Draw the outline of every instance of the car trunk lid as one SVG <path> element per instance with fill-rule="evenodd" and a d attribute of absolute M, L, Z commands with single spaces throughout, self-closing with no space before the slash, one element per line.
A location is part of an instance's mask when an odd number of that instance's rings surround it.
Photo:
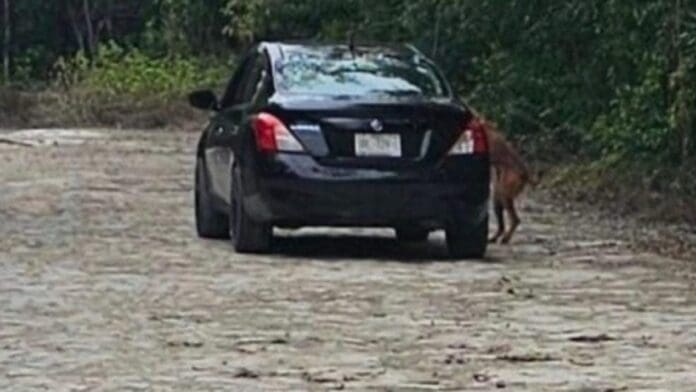
<path fill-rule="evenodd" d="M 431 163 L 442 158 L 460 135 L 462 126 L 469 114 L 459 106 L 448 102 L 423 101 L 395 102 L 347 103 L 341 102 L 304 102 L 281 106 L 281 116 L 292 131 L 312 155 L 323 164 L 345 166 L 376 167 L 409 167 Z"/>

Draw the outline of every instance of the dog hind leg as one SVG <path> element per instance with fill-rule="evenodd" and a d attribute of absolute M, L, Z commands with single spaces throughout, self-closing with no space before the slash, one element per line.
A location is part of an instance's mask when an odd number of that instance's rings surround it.
<path fill-rule="evenodd" d="M 494 206 L 494 211 L 497 219 L 498 229 L 495 235 L 488 240 L 492 243 L 496 243 L 503 236 L 505 232 L 505 224 L 504 207 L 503 203 L 496 199 Z"/>
<path fill-rule="evenodd" d="M 509 244 L 514 234 L 521 222 L 515 206 L 514 199 L 508 201 L 505 206 L 505 208 L 508 212 L 511 221 L 510 223 L 510 227 L 506 233 L 503 237 L 502 242 L 504 244 Z"/>

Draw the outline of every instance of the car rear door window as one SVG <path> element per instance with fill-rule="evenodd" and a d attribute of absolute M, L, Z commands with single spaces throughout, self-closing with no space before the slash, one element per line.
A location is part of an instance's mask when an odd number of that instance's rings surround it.
<path fill-rule="evenodd" d="M 257 100 L 257 99 L 264 88 L 266 77 L 266 63 L 264 55 L 258 55 L 250 64 L 249 69 L 244 78 L 244 84 L 239 91 L 238 104 L 249 104 Z"/>
<path fill-rule="evenodd" d="M 246 71 L 253 59 L 248 58 L 243 60 L 241 64 L 237 70 L 228 84 L 220 104 L 221 108 L 225 109 L 238 104 L 239 91 L 242 87 L 244 83 Z"/>

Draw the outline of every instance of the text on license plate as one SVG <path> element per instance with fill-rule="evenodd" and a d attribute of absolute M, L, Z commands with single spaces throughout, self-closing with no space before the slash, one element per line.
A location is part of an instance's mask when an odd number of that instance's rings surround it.
<path fill-rule="evenodd" d="M 401 139 L 399 134 L 355 134 L 355 152 L 357 157 L 401 157 L 402 153 Z"/>

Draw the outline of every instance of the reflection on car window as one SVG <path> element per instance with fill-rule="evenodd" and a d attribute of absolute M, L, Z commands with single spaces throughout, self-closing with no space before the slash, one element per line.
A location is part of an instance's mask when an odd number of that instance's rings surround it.
<path fill-rule="evenodd" d="M 429 63 L 420 60 L 417 56 L 409 57 L 401 56 L 375 51 L 358 51 L 354 53 L 347 50 L 332 48 L 317 48 L 309 49 L 303 48 L 298 50 L 290 50 L 285 53 L 285 58 L 275 64 L 276 83 L 278 90 L 290 93 L 313 95 L 337 95 L 360 96 L 366 95 L 417 96 L 436 97 L 446 95 L 446 89 L 436 73 Z"/>

